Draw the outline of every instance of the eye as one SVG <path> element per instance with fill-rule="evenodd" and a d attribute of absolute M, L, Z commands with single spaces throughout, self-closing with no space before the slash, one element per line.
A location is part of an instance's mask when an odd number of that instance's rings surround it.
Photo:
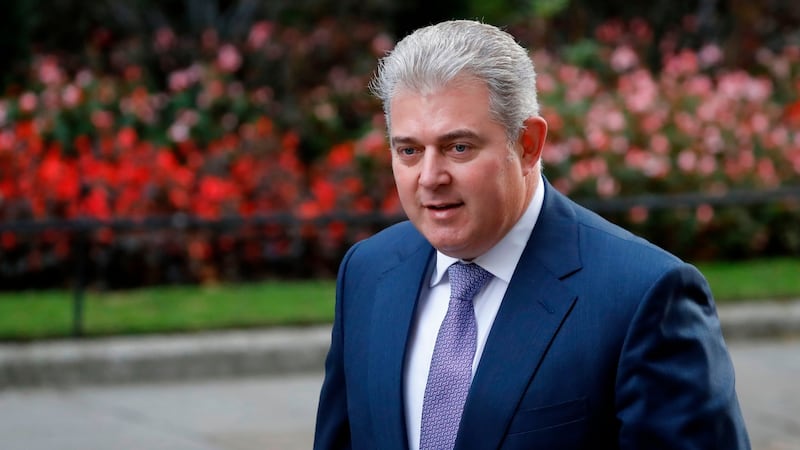
<path fill-rule="evenodd" d="M 463 153 L 469 150 L 469 146 L 465 144 L 457 144 L 453 145 L 453 150 L 457 153 Z"/>
<path fill-rule="evenodd" d="M 404 146 L 395 148 L 395 152 L 398 158 L 405 161 L 412 161 L 417 159 L 421 153 L 422 150 L 419 148 L 411 146 Z"/>

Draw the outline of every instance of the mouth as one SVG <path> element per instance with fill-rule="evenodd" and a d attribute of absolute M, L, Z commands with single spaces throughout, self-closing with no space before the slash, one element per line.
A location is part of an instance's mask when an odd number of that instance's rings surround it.
<path fill-rule="evenodd" d="M 458 202 L 456 203 L 438 203 L 424 204 L 423 207 L 432 211 L 446 211 L 458 208 L 463 206 L 463 202 Z"/>

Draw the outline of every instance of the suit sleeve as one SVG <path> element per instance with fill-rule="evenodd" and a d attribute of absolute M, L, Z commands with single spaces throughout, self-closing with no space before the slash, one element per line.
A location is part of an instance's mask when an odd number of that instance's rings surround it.
<path fill-rule="evenodd" d="M 734 370 L 722 335 L 719 321 L 707 282 L 695 268 L 689 265 L 680 265 L 664 274 L 648 291 L 638 307 L 626 336 L 619 363 L 616 384 L 616 407 L 620 428 L 620 449 L 643 449 L 726 450 L 749 449 L 750 445 L 735 391 Z"/>
<path fill-rule="evenodd" d="M 325 364 L 325 375 L 320 396 L 317 413 L 313 450 L 330 450 L 351 449 L 351 441 L 347 404 L 347 393 L 344 368 L 343 321 L 343 307 L 347 264 L 356 247 L 354 245 L 344 257 L 337 276 L 336 307 L 330 347 Z"/>

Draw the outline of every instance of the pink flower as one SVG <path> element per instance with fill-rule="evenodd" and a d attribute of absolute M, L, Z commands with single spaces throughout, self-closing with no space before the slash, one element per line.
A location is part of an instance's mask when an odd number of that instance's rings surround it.
<path fill-rule="evenodd" d="M 378 157 L 382 155 L 389 156 L 388 147 L 388 143 L 384 133 L 376 129 L 374 129 L 361 138 L 358 142 L 357 151 L 359 155 Z"/>
<path fill-rule="evenodd" d="M 768 118 L 764 113 L 759 112 L 752 115 L 750 120 L 753 131 L 759 134 L 763 134 L 768 131 L 770 126 L 770 122 Z"/>
<path fill-rule="evenodd" d="M 372 39 L 370 47 L 373 54 L 377 56 L 383 56 L 387 54 L 393 47 L 395 43 L 388 35 L 384 33 L 380 33 Z"/>
<path fill-rule="evenodd" d="M 647 157 L 647 153 L 643 151 L 637 147 L 631 147 L 625 156 L 625 165 L 631 168 L 637 169 L 641 169 L 645 164 Z"/>
<path fill-rule="evenodd" d="M 745 98 L 755 103 L 762 103 L 768 100 L 772 93 L 772 84 L 770 80 L 762 77 L 763 78 L 751 78 L 745 88 Z"/>
<path fill-rule="evenodd" d="M 658 88 L 650 73 L 647 70 L 639 69 L 620 77 L 618 84 L 618 89 L 623 95 L 626 107 L 635 113 L 640 113 L 648 110 L 653 107 L 658 96 Z"/>
<path fill-rule="evenodd" d="M 687 149 L 681 151 L 678 155 L 677 162 L 678 167 L 685 173 L 691 173 L 695 169 L 697 162 L 697 156 L 694 151 Z"/>
<path fill-rule="evenodd" d="M 595 32 L 597 39 L 605 43 L 611 43 L 615 42 L 622 36 L 623 32 L 623 27 L 621 22 L 617 21 L 609 21 L 598 26 Z"/>
<path fill-rule="evenodd" d="M 559 164 L 564 161 L 569 157 L 569 149 L 566 143 L 560 142 L 551 142 L 546 147 L 542 154 L 543 159 L 545 164 Z"/>
<path fill-rule="evenodd" d="M 670 143 L 668 139 L 665 135 L 659 133 L 652 136 L 650 140 L 650 146 L 652 150 L 656 153 L 661 154 L 665 154 L 669 153 L 670 147 Z"/>
<path fill-rule="evenodd" d="M 630 209 L 629 214 L 630 220 L 634 223 L 639 224 L 644 222 L 648 219 L 649 213 L 648 208 L 641 206 L 635 206 Z"/>
<path fill-rule="evenodd" d="M 667 74 L 673 76 L 680 76 L 695 74 L 699 68 L 698 57 L 693 51 L 687 50 L 683 50 L 676 55 L 667 56 L 663 70 Z"/>
<path fill-rule="evenodd" d="M 19 107 L 22 112 L 26 113 L 30 113 L 34 111 L 37 106 L 38 102 L 37 96 L 32 92 L 26 90 L 19 98 Z"/>
<path fill-rule="evenodd" d="M 619 190 L 619 186 L 617 182 L 613 177 L 609 176 L 602 176 L 597 179 L 597 192 L 600 197 L 604 198 L 608 198 L 613 196 L 617 194 Z"/>
<path fill-rule="evenodd" d="M 704 75 L 697 75 L 688 79 L 685 88 L 685 92 L 689 95 L 701 97 L 707 97 L 713 93 L 713 84 L 710 78 Z"/>
<path fill-rule="evenodd" d="M 586 72 L 578 72 L 578 77 L 567 92 L 567 100 L 570 102 L 576 102 L 595 95 L 599 89 L 599 84 L 594 74 Z"/>
<path fill-rule="evenodd" d="M 609 137 L 602 129 L 594 128 L 588 132 L 587 136 L 587 140 L 591 148 L 602 151 L 609 149 L 610 141 Z"/>
<path fill-rule="evenodd" d="M 663 178 L 668 175 L 670 167 L 669 159 L 663 156 L 653 154 L 649 154 L 645 160 L 642 169 L 645 175 L 650 178 Z"/>
<path fill-rule="evenodd" d="M 650 26 L 647 21 L 641 18 L 634 18 L 629 25 L 631 32 L 636 40 L 639 42 L 649 42 L 652 38 L 652 30 Z"/>
<path fill-rule="evenodd" d="M 315 106 L 313 110 L 316 118 L 324 122 L 333 120 L 337 116 L 337 112 L 335 107 L 331 103 L 326 101 L 319 104 Z"/>
<path fill-rule="evenodd" d="M 556 83 L 554 79 L 551 74 L 547 73 L 539 73 L 537 76 L 537 88 L 540 93 L 550 93 L 554 92 L 557 87 Z"/>
<path fill-rule="evenodd" d="M 709 223 L 713 219 L 714 213 L 714 208 L 707 204 L 702 204 L 697 207 L 695 215 L 699 223 L 705 224 Z"/>
<path fill-rule="evenodd" d="M 678 129 L 684 134 L 688 136 L 696 136 L 699 132 L 700 127 L 695 117 L 685 111 L 681 111 L 676 113 L 674 118 L 674 122 Z"/>
<path fill-rule="evenodd" d="M 771 147 L 778 148 L 786 147 L 789 143 L 789 133 L 785 127 L 779 126 L 770 131 L 767 141 L 767 145 Z M 2 124 L 2 113 L 0 110 L 0 124 Z"/>
<path fill-rule="evenodd" d="M 794 170 L 797 174 L 800 174 L 800 147 L 799 147 L 792 151 L 788 157 L 791 163 Z"/>
<path fill-rule="evenodd" d="M 232 73 L 238 70 L 242 63 L 242 58 L 239 52 L 235 46 L 231 44 L 225 44 L 220 49 L 217 56 L 217 65 L 223 72 Z"/>
<path fill-rule="evenodd" d="M 62 100 L 65 106 L 69 108 L 73 108 L 77 106 L 80 102 L 82 98 L 82 93 L 80 89 L 73 84 L 69 84 L 62 90 Z"/>
<path fill-rule="evenodd" d="M 766 158 L 761 158 L 758 162 L 756 169 L 757 174 L 761 180 L 766 185 L 773 186 L 778 185 L 780 181 L 777 175 L 775 167 L 772 161 Z"/>
<path fill-rule="evenodd" d="M 638 56 L 630 46 L 623 45 L 616 48 L 611 55 L 610 62 L 611 67 L 618 73 L 626 72 L 638 65 L 639 61 Z"/>
<path fill-rule="evenodd" d="M 717 163 L 715 158 L 711 155 L 708 154 L 701 157 L 698 166 L 698 171 L 701 175 L 706 176 L 711 175 L 717 168 Z"/>
<path fill-rule="evenodd" d="M 611 143 L 611 147 L 612 151 L 618 154 L 624 154 L 628 149 L 630 144 L 629 139 L 621 135 L 617 135 L 612 138 Z"/>
<path fill-rule="evenodd" d="M 580 73 L 578 68 L 574 66 L 567 65 L 563 65 L 558 68 L 558 77 L 561 83 L 563 83 L 566 85 L 571 85 L 577 82 Z"/>
<path fill-rule="evenodd" d="M 163 52 L 169 50 L 174 46 L 176 39 L 174 32 L 168 27 L 160 27 L 156 32 L 154 38 L 154 45 L 157 51 Z"/>
<path fill-rule="evenodd" d="M 661 130 L 665 123 L 666 119 L 664 110 L 659 109 L 655 109 L 647 112 L 639 121 L 639 125 L 644 133 L 651 134 Z"/>
<path fill-rule="evenodd" d="M 190 81 L 188 73 L 184 71 L 175 71 L 169 74 L 168 82 L 171 91 L 176 92 L 182 91 L 189 87 Z"/>
<path fill-rule="evenodd" d="M 251 28 L 248 37 L 248 47 L 255 49 L 261 49 L 272 36 L 274 26 L 271 22 L 265 21 L 258 21 Z"/>
<path fill-rule="evenodd" d="M 176 122 L 171 125 L 168 130 L 168 134 L 170 138 L 173 142 L 179 143 L 188 140 L 190 132 L 190 128 L 184 123 L 180 122 Z"/>
<path fill-rule="evenodd" d="M 721 49 L 717 45 L 713 44 L 707 44 L 701 48 L 698 54 L 699 62 L 702 67 L 707 68 L 716 65 L 722 61 L 724 55 Z"/>
<path fill-rule="evenodd" d="M 56 58 L 51 56 L 47 56 L 42 59 L 38 69 L 38 73 L 39 81 L 46 85 L 53 85 L 62 83 L 64 79 L 64 74 L 62 70 L 58 65 L 58 62 Z"/>
<path fill-rule="evenodd" d="M 705 131 L 703 138 L 703 142 L 707 150 L 711 153 L 718 153 L 724 149 L 725 143 L 722 136 L 721 132 L 719 128 L 715 126 L 708 126 Z"/>
<path fill-rule="evenodd" d="M 110 129 L 113 124 L 114 120 L 113 114 L 111 112 L 104 110 L 96 110 L 92 112 L 91 119 L 92 125 L 96 128 L 102 130 L 106 130 Z"/>
<path fill-rule="evenodd" d="M 621 111 L 615 109 L 608 112 L 605 116 L 605 125 L 608 130 L 614 132 L 619 132 L 625 129 L 626 122 L 625 117 Z"/>

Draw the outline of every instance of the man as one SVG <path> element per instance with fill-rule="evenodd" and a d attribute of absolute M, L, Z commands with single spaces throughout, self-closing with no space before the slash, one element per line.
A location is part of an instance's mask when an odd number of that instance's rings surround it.
<path fill-rule="evenodd" d="M 451 21 L 421 29 L 404 38 L 382 62 L 371 88 L 383 100 L 391 145 L 393 170 L 401 203 L 411 222 L 399 223 L 354 246 L 343 259 L 338 276 L 336 314 L 319 405 L 315 449 L 695 449 L 739 449 L 750 448 L 734 387 L 734 374 L 707 283 L 694 267 L 600 218 L 559 194 L 542 176 L 540 160 L 548 126 L 538 114 L 534 69 L 526 51 L 499 29 L 472 21 Z"/>

